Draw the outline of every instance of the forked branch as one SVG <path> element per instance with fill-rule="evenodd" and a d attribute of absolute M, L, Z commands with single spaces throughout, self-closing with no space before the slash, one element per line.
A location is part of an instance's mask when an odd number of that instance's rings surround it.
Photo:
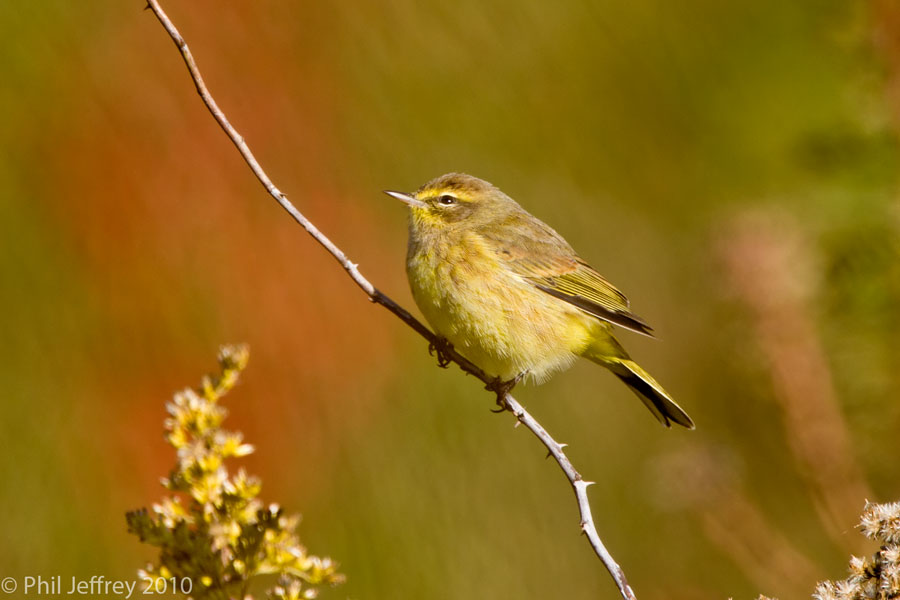
<path fill-rule="evenodd" d="M 403 308 L 379 290 L 359 272 L 358 265 L 350 261 L 342 250 L 338 247 L 298 210 L 274 184 L 261 167 L 243 138 L 231 124 L 208 90 L 186 42 L 160 5 L 158 0 L 148 0 L 148 7 L 156 16 L 178 48 L 189 71 L 198 93 L 214 118 L 238 150 L 256 177 L 274 199 L 320 244 L 335 258 L 353 280 L 367 295 L 370 300 L 386 308 L 433 345 L 440 346 L 441 340 L 424 325 Z M 581 528 L 596 553 L 613 578 L 622 596 L 627 600 L 636 600 L 634 593 L 627 581 L 623 571 L 606 549 L 595 527 L 586 490 L 591 483 L 583 480 L 563 451 L 563 445 L 555 441 L 539 423 L 505 390 L 496 388 L 495 380 L 451 348 L 442 348 L 442 354 L 453 361 L 464 371 L 483 381 L 491 391 L 496 389 L 498 404 L 509 411 L 543 443 L 562 469 L 575 493 L 581 517 Z"/>

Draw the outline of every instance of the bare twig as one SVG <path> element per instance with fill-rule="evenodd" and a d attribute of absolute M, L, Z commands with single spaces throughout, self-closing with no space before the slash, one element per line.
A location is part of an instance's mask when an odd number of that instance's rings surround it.
<path fill-rule="evenodd" d="M 148 7 L 156 16 L 178 48 L 199 94 L 212 115 L 234 144 L 250 168 L 269 194 L 321 245 L 336 259 L 352 279 L 368 296 L 370 300 L 385 307 L 432 344 L 442 348 L 442 354 L 457 364 L 463 371 L 476 377 L 485 383 L 488 389 L 496 392 L 499 405 L 509 411 L 543 443 L 562 469 L 575 493 L 581 517 L 581 527 L 592 547 L 613 578 L 622 596 L 627 600 L 637 600 L 627 580 L 623 571 L 604 546 L 595 527 L 586 490 L 593 483 L 585 481 L 575 469 L 563 451 L 563 445 L 555 441 L 545 429 L 504 389 L 498 387 L 495 380 L 453 349 L 442 345 L 440 339 L 407 311 L 379 290 L 359 272 L 358 265 L 350 261 L 342 250 L 338 247 L 301 213 L 273 183 L 261 167 L 241 135 L 231 124 L 208 90 L 194 59 L 184 39 L 156 0 L 148 0 Z"/>

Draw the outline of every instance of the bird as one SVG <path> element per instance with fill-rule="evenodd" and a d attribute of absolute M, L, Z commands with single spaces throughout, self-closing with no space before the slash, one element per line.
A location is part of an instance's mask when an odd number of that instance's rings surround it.
<path fill-rule="evenodd" d="M 692 420 L 655 379 L 631 358 L 614 335 L 614 326 L 652 337 L 653 331 L 646 321 L 632 312 L 627 298 L 574 251 L 564 238 L 491 183 L 464 173 L 447 173 L 428 182 L 412 193 L 384 191 L 409 206 L 406 270 L 414 301 L 439 338 L 495 380 L 514 383 L 525 377 L 539 383 L 583 357 L 609 370 L 630 388 L 662 424 L 695 428 Z"/>

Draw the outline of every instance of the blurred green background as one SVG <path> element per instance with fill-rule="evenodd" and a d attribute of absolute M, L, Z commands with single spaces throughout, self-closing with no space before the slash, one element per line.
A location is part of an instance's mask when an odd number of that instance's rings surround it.
<path fill-rule="evenodd" d="M 900 499 L 900 210 L 897 166 L 900 101 L 900 14 L 892 1 L 660 0 L 333 3 L 168 1 L 164 4 L 186 37 L 214 94 L 280 188 L 385 292 L 412 309 L 404 274 L 405 213 L 379 190 L 410 189 L 446 171 L 465 171 L 492 181 L 556 229 L 625 293 L 658 333 L 657 342 L 623 332 L 622 341 L 696 419 L 698 431 L 664 430 L 616 379 L 589 363 L 516 395 L 569 450 L 574 464 L 588 479 L 597 527 L 641 599 L 805 597 L 820 578 L 843 578 L 849 553 L 871 552 L 854 527 L 865 500 Z M 220 343 L 248 342 L 253 355 L 244 382 L 228 399 L 230 428 L 241 429 L 259 450 L 244 463 L 264 480 L 263 498 L 305 515 L 301 533 L 311 552 L 340 560 L 348 583 L 326 595 L 335 598 L 617 598 L 615 587 L 581 535 L 572 490 L 537 441 L 507 415 L 492 415 L 493 399 L 456 369 L 438 370 L 420 338 L 365 298 L 333 261 L 267 197 L 199 101 L 175 47 L 141 1 L 0 3 L 0 153 L 0 390 L 0 505 L 4 510 L 0 575 L 128 578 L 154 555 L 125 532 L 124 511 L 156 502 L 174 456 L 161 437 L 167 399 L 211 369 Z"/>

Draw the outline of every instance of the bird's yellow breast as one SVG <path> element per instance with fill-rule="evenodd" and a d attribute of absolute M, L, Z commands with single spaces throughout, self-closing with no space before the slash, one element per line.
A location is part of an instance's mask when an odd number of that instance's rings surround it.
<path fill-rule="evenodd" d="M 574 307 L 539 290 L 506 267 L 500 257 L 486 246 L 476 232 L 463 232 L 458 236 L 420 236 L 410 244 L 407 260 L 407 271 L 413 295 L 418 306 L 435 331 L 450 342 L 462 354 L 489 374 L 506 380 L 525 372 L 539 380 L 559 369 L 567 367 L 588 344 L 594 332 L 604 325 Z"/>

